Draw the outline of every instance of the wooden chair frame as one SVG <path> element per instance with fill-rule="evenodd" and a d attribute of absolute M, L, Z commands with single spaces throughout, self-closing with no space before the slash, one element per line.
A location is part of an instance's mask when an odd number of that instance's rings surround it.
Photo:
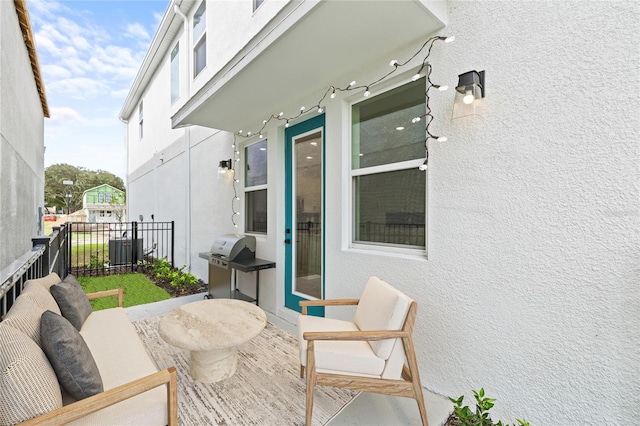
<path fill-rule="evenodd" d="M 300 377 L 304 378 L 306 372 L 306 426 L 311 426 L 313 404 L 314 400 L 314 390 L 316 385 L 330 386 L 375 393 L 412 398 L 417 402 L 423 426 L 428 426 L 427 416 L 412 336 L 418 304 L 412 300 L 402 330 L 398 331 L 383 330 L 369 331 L 338 331 L 304 332 L 303 337 L 307 342 L 307 367 L 300 366 Z M 316 372 L 314 342 L 321 340 L 375 341 L 400 338 L 403 344 L 407 363 L 403 366 L 402 380 L 384 379 Z M 359 299 L 334 299 L 332 300 L 316 300 L 300 301 L 303 316 L 307 314 L 307 306 L 340 306 L 355 305 L 359 304 Z"/>
<path fill-rule="evenodd" d="M 52 426 L 63 425 L 95 412 L 163 385 L 167 385 L 167 412 L 168 426 L 178 426 L 177 370 L 174 366 L 169 368 L 149 375 L 122 385 L 62 407 L 26 421 L 19 424 L 25 426 L 39 425 Z M 122 307 L 123 301 L 123 288 L 114 289 L 86 294 L 89 299 L 111 296 L 118 296 L 118 307 Z"/>

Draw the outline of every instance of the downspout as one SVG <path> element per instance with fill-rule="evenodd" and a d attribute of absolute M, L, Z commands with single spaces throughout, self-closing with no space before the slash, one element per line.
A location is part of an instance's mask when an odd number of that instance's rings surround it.
<path fill-rule="evenodd" d="M 129 169 L 128 170 L 129 160 L 129 141 L 128 132 L 129 128 L 128 127 L 129 121 L 119 117 L 120 121 L 125 124 L 125 136 L 126 158 L 126 165 L 125 169 L 126 173 L 125 177 L 126 179 L 126 184 L 125 188 L 127 195 L 129 189 L 128 173 Z M 126 213 L 130 212 L 129 205 L 129 197 L 127 196 L 126 199 Z M 121 222 L 126 222 L 128 218 L 128 214 L 123 221 L 121 218 Z"/>
<path fill-rule="evenodd" d="M 185 193 L 186 198 L 185 207 L 186 205 L 185 217 L 186 221 L 185 226 L 185 244 L 187 271 L 191 273 L 191 185 L 191 166 L 190 143 L 190 127 L 184 127 L 185 153 L 186 158 L 185 165 L 185 180 L 186 184 Z M 186 63 L 187 72 L 186 79 L 186 96 L 190 98 L 190 93 L 189 54 L 188 44 L 189 42 L 189 31 L 188 18 L 180 9 L 178 4 L 174 4 L 173 9 L 176 14 L 181 17 L 184 23 L 185 35 L 185 51 L 187 59 Z"/>

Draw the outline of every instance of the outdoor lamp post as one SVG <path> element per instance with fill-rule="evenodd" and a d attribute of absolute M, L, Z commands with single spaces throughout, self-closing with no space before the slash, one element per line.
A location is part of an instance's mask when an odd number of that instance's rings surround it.
<path fill-rule="evenodd" d="M 67 215 L 71 214 L 70 213 L 70 204 L 72 196 L 71 191 L 71 186 L 75 183 L 71 180 L 63 180 L 63 182 L 62 182 L 65 187 L 65 197 L 67 209 Z"/>

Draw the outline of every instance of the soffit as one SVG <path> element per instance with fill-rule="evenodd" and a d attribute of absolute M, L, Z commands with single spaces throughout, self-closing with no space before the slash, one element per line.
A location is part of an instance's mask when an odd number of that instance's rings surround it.
<path fill-rule="evenodd" d="M 288 117 L 296 113 L 290 109 L 300 102 L 315 103 L 320 99 L 330 84 L 345 86 L 353 75 L 366 72 L 373 59 L 377 60 L 416 40 L 424 40 L 445 26 L 423 1 L 413 0 L 381 1 L 324 1 L 291 2 L 271 24 L 240 52 L 172 117 L 172 127 L 197 125 L 235 132 L 241 129 L 252 130 L 261 126 L 263 120 L 283 110 Z"/>

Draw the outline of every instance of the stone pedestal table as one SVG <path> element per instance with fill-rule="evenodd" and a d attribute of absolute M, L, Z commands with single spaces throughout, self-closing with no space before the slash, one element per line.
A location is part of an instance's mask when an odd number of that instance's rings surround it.
<path fill-rule="evenodd" d="M 190 365 L 190 374 L 196 380 L 206 383 L 218 382 L 230 377 L 235 373 L 237 366 L 237 347 L 257 336 L 264 328 L 266 324 L 266 316 L 263 310 L 251 303 L 232 299 L 209 299 L 186 304 L 174 309 L 163 317 L 158 327 L 159 335 L 168 343 L 177 347 L 189 350 L 191 354 Z"/>

